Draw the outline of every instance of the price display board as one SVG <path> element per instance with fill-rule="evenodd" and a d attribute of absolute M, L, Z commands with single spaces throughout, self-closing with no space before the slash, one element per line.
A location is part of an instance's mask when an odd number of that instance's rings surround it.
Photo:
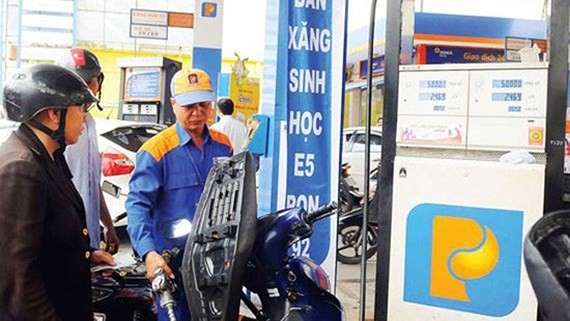
<path fill-rule="evenodd" d="M 470 92 L 470 99 L 469 116 L 475 116 L 523 117 L 546 117 L 547 69 L 521 69 L 519 70 L 485 70 L 471 71 Z"/>
<path fill-rule="evenodd" d="M 467 116 L 468 89 L 468 71 L 457 71 L 452 73 L 440 71 L 426 71 L 424 72 L 401 72 L 400 77 L 399 111 L 400 115 Z"/>
<path fill-rule="evenodd" d="M 124 85 L 125 90 L 123 99 L 126 101 L 159 101 L 162 90 L 162 86 L 161 67 L 149 67 L 147 68 L 127 68 L 125 74 Z"/>

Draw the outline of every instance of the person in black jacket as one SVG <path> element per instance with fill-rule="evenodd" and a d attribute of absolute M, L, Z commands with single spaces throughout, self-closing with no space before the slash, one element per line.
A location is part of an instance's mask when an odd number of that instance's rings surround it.
<path fill-rule="evenodd" d="M 92 321 L 90 264 L 106 263 L 115 264 L 112 255 L 99 250 L 93 251 L 89 246 L 89 232 L 86 227 L 85 212 L 81 198 L 73 184 L 63 154 L 66 145 L 75 143 L 84 127 L 86 113 L 92 104 L 97 101 L 83 80 L 71 71 L 57 65 L 40 64 L 19 70 L 7 80 L 3 93 L 3 104 L 9 119 L 23 123 L 0 147 L 0 321 L 31 320 Z"/>

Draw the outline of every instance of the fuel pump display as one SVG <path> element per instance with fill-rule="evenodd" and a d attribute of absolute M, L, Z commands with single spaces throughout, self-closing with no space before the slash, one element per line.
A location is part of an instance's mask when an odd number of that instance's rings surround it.
<path fill-rule="evenodd" d="M 175 118 L 170 101 L 170 80 L 175 72 L 181 69 L 181 63 L 164 57 L 157 58 L 145 58 L 123 59 L 119 60 L 118 64 L 121 69 L 121 81 L 119 111 L 119 119 L 132 121 L 171 124 L 175 122 Z"/>

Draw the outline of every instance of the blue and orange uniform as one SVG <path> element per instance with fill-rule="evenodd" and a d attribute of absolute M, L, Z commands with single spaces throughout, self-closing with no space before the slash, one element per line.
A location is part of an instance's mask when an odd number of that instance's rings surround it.
<path fill-rule="evenodd" d="M 166 239 L 164 232 L 165 226 L 175 221 L 185 218 L 192 221 L 210 169 L 214 165 L 214 158 L 231 156 L 233 152 L 230 141 L 224 134 L 205 127 L 203 135 L 203 144 L 201 149 L 196 146 L 188 133 L 178 122 L 147 141 L 137 153 L 136 166 L 129 184 L 130 189 L 126 203 L 128 218 L 127 228 L 133 247 L 141 257 L 153 250 L 159 253 L 177 247 L 182 250 L 186 241 L 186 237 L 175 239 Z M 183 280 L 178 273 L 181 256 L 170 265 L 178 281 Z M 187 306 L 185 295 L 181 295 L 177 304 Z"/>

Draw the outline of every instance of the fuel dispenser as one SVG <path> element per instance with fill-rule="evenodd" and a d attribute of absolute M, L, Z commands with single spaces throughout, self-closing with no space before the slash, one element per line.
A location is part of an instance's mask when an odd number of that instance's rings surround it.
<path fill-rule="evenodd" d="M 396 145 L 394 168 L 388 309 L 388 321 L 399 321 L 427 319 L 443 321 L 474 320 L 536 321 L 537 303 L 521 257 L 523 237 L 543 213 L 546 160 L 545 147 L 548 65 L 544 63 L 530 64 L 497 64 L 430 65 L 426 66 L 404 65 L 400 67 Z"/>
<path fill-rule="evenodd" d="M 117 63 L 121 70 L 120 96 L 118 117 L 122 120 L 169 124 L 175 123 L 175 117 L 170 100 L 171 96 L 170 91 L 170 83 L 173 76 L 176 72 L 182 68 L 182 63 L 165 57 L 157 57 L 155 58 L 133 58 L 119 59 Z"/>

